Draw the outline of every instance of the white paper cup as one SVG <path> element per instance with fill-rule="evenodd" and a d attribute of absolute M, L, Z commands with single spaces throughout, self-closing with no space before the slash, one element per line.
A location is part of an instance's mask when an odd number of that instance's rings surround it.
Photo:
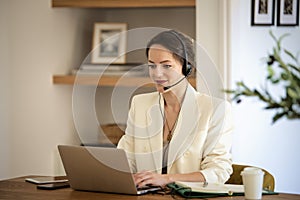
<path fill-rule="evenodd" d="M 261 169 L 253 167 L 246 167 L 241 173 L 244 187 L 245 195 L 245 199 L 250 200 L 258 200 L 262 198 L 262 191 L 263 183 L 264 173 Z"/>

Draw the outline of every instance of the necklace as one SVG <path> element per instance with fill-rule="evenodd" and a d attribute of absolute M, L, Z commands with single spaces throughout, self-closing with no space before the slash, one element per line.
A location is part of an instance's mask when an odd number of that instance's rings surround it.
<path fill-rule="evenodd" d="M 166 115 L 164 115 L 164 121 L 168 130 L 167 141 L 170 141 L 171 140 L 173 136 L 173 132 L 177 124 L 179 116 L 180 111 L 180 109 L 176 118 L 176 120 L 172 128 L 170 130 L 170 127 L 166 117 Z"/>
<path fill-rule="evenodd" d="M 173 133 L 177 125 L 177 124 L 181 110 L 181 106 L 180 104 L 180 108 L 178 113 L 174 124 L 172 128 L 171 129 L 167 120 L 166 114 L 163 114 L 161 106 L 160 106 L 159 107 L 161 114 L 161 115 L 163 118 L 163 124 L 166 125 L 167 131 L 168 129 L 167 141 L 170 142 L 173 136 Z M 186 93 L 187 89 L 187 87 L 186 87 L 183 97 L 185 98 Z M 161 95 L 159 95 L 159 106 L 160 104 L 161 99 Z M 184 99 L 183 99 L 181 104 L 183 103 Z"/>

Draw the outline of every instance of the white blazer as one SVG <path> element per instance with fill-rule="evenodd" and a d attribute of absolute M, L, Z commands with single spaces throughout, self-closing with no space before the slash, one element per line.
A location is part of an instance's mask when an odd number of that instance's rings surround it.
<path fill-rule="evenodd" d="M 172 140 L 170 142 L 168 154 L 168 173 L 187 173 L 199 171 L 203 174 L 207 182 L 225 183 L 232 172 L 232 164 L 230 151 L 232 142 L 231 140 L 232 124 L 230 104 L 227 101 L 211 97 L 207 95 L 196 92 L 193 87 L 189 85 L 184 99 Z M 133 173 L 145 170 L 150 170 L 161 174 L 163 153 L 163 115 L 164 101 L 158 92 L 136 95 L 132 100 L 131 107 L 129 112 L 127 124 L 126 133 L 121 139 L 118 144 L 118 148 L 122 148 L 126 151 L 131 168 Z"/>

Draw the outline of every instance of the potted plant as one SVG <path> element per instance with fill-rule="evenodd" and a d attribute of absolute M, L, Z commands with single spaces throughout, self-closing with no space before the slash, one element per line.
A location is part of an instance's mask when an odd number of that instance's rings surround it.
<path fill-rule="evenodd" d="M 265 86 L 259 89 L 255 88 L 251 88 L 242 81 L 236 82 L 236 89 L 225 90 L 225 92 L 233 95 L 233 99 L 238 103 L 242 102 L 241 101 L 241 97 L 254 97 L 259 99 L 257 100 L 264 102 L 265 106 L 264 109 L 271 110 L 275 110 L 276 112 L 273 117 L 272 122 L 274 123 L 281 118 L 285 117 L 288 119 L 300 119 L 300 74 L 299 53 L 295 55 L 286 49 L 281 46 L 282 39 L 289 34 L 285 34 L 278 38 L 270 31 L 270 36 L 275 40 L 275 45 L 272 51 L 268 56 L 266 60 L 266 65 L 267 75 L 265 79 Z M 271 91 L 270 86 L 273 88 L 277 88 L 284 91 L 284 95 L 279 96 L 274 96 Z M 283 60 L 283 57 L 288 57 L 289 61 Z"/>

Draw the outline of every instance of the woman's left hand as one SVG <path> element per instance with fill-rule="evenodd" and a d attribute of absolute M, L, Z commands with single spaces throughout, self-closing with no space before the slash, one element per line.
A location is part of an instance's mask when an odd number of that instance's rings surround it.
<path fill-rule="evenodd" d="M 159 174 L 148 171 L 142 171 L 144 172 L 140 172 L 133 175 L 135 183 L 137 187 L 142 187 L 147 185 L 164 186 L 167 184 L 172 182 L 167 174 Z"/>

